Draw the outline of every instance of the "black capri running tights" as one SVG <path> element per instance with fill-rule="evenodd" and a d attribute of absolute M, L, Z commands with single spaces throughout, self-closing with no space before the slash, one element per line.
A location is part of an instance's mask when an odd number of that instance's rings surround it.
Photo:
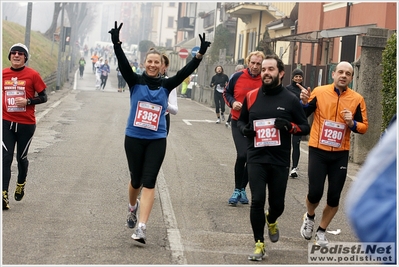
<path fill-rule="evenodd" d="M 327 204 L 331 207 L 337 207 L 339 204 L 341 193 L 346 180 L 349 151 L 345 151 L 331 152 L 318 149 L 313 147 L 309 147 L 308 175 L 309 177 L 308 198 L 309 202 L 314 204 L 319 202 L 321 199 L 323 194 L 326 177 L 328 177 Z"/>
<path fill-rule="evenodd" d="M 247 138 L 241 133 L 237 125 L 237 120 L 232 119 L 231 122 L 232 135 L 236 150 L 236 160 L 234 168 L 235 182 L 235 188 L 238 189 L 246 188 L 248 181 L 248 176 L 246 164 L 247 160 L 247 152 L 248 142 Z"/>
<path fill-rule="evenodd" d="M 131 178 L 131 184 L 133 188 L 137 189 L 143 186 L 143 187 L 151 189 L 155 187 L 157 176 L 163 162 L 166 150 L 166 138 L 156 139 L 141 139 L 125 136 L 125 143 L 124 143 L 127 160 Z"/>
<path fill-rule="evenodd" d="M 247 165 L 249 181 L 249 185 L 251 190 L 251 196 L 250 219 L 256 243 L 259 239 L 262 243 L 264 239 L 265 218 L 266 191 L 268 191 L 269 216 L 268 217 L 269 223 L 274 223 L 283 212 L 285 207 L 285 198 L 288 176 L 288 167 L 274 165 L 270 164 L 252 163 L 248 163 Z"/>

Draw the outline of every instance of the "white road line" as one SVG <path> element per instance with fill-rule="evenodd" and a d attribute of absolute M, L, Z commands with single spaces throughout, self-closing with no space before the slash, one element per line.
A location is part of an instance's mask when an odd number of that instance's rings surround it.
<path fill-rule="evenodd" d="M 75 72 L 74 79 L 74 83 L 73 90 L 76 90 L 77 86 L 77 78 L 79 69 L 78 68 Z"/>
<path fill-rule="evenodd" d="M 172 204 L 170 198 L 169 192 L 167 187 L 162 168 L 161 168 L 158 175 L 157 182 L 158 193 L 159 193 L 161 203 L 161 207 L 164 215 L 164 219 L 166 223 L 167 230 L 170 247 L 172 254 L 172 264 L 187 265 L 187 261 L 184 255 L 184 247 L 181 241 L 181 237 L 180 232 L 177 226 L 177 223 Z"/>
<path fill-rule="evenodd" d="M 46 109 L 42 112 L 36 116 L 36 123 L 38 123 L 41 119 L 43 117 L 51 110 L 56 107 L 61 103 L 61 100 L 56 101 L 53 105 L 50 106 L 50 107 Z"/>
<path fill-rule="evenodd" d="M 191 121 L 192 122 L 204 122 L 211 123 L 215 123 L 215 120 L 193 120 L 183 119 L 183 122 L 187 125 L 192 125 Z"/>

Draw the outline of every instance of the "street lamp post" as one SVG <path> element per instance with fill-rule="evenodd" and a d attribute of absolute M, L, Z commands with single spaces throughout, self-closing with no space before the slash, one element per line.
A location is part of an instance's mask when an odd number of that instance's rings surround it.
<path fill-rule="evenodd" d="M 31 29 L 32 11 L 32 2 L 28 2 L 27 9 L 26 27 L 25 32 L 25 44 L 28 49 L 29 51 L 30 49 L 30 37 Z M 24 64 L 28 66 L 29 61 L 28 61 Z"/>
<path fill-rule="evenodd" d="M 61 56 L 63 43 L 64 41 L 64 7 L 65 3 L 62 3 L 61 20 L 60 32 L 59 37 L 59 45 L 58 58 L 57 75 L 57 79 L 56 90 L 59 90 L 60 88 L 61 82 L 62 64 Z"/>

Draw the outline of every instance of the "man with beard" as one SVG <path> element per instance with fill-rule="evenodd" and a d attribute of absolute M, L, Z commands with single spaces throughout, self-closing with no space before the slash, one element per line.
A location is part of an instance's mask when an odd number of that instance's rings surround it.
<path fill-rule="evenodd" d="M 286 189 L 290 164 L 291 140 L 291 135 L 306 135 L 311 131 L 303 108 L 297 97 L 282 86 L 281 81 L 284 75 L 284 63 L 275 55 L 267 55 L 263 61 L 261 70 L 262 86 L 246 94 L 237 124 L 241 132 L 248 140 L 247 165 L 249 184 L 251 195 L 250 219 L 255 241 L 255 252 L 249 255 L 247 259 L 261 261 L 265 254 L 264 233 L 265 223 L 268 227 L 268 234 L 271 242 L 279 241 L 279 231 L 276 219 L 283 214 Z M 266 192 L 266 184 L 269 194 L 269 207 L 265 214 Z"/>

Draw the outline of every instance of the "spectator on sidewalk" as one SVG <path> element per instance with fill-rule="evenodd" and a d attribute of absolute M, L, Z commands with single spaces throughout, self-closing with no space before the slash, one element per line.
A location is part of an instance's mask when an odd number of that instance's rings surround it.
<path fill-rule="evenodd" d="M 296 135 L 292 135 L 292 165 L 290 175 L 291 178 L 297 178 L 298 176 L 298 166 L 300 155 L 300 148 L 301 136 Z M 291 84 L 286 87 L 286 88 L 297 96 L 298 100 L 299 101 L 300 101 L 300 97 L 301 89 L 297 84 L 304 86 L 302 83 L 303 81 L 303 71 L 299 69 L 295 69 L 292 74 L 292 77 Z"/>
<path fill-rule="evenodd" d="M 190 82 L 190 77 L 188 77 L 182 82 L 181 87 L 182 85 L 181 93 L 181 97 L 182 97 L 186 98 L 187 96 L 187 89 Z"/>

